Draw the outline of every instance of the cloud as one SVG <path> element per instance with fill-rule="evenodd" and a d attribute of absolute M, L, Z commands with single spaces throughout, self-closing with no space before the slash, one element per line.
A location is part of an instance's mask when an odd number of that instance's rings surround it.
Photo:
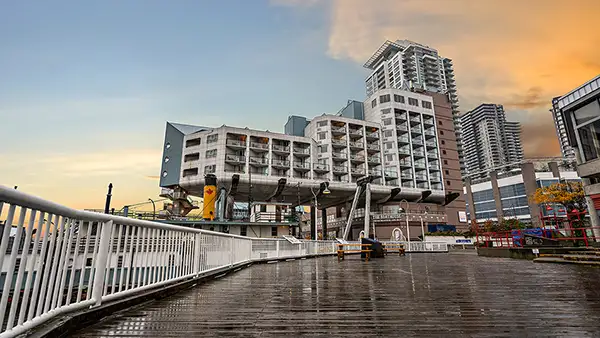
<path fill-rule="evenodd" d="M 537 125 L 542 125 L 553 129 L 549 109 L 552 97 L 561 95 L 600 73 L 600 31 L 596 26 L 597 18 L 600 13 L 600 0 L 580 0 L 575 3 L 567 0 L 507 0 L 503 1 L 453 0 L 450 5 L 447 0 L 378 0 L 376 6 L 367 6 L 363 0 L 332 0 L 329 36 L 327 54 L 332 58 L 364 63 L 385 40 L 408 39 L 434 47 L 444 56 L 453 59 L 462 112 L 471 109 L 483 102 L 491 102 L 505 105 L 510 118 L 523 121 L 526 156 L 543 155 L 557 155 L 557 147 L 539 147 L 540 141 L 549 142 L 547 129 L 543 132 Z M 287 1 L 291 4 L 297 1 Z"/>
<path fill-rule="evenodd" d="M 146 175 L 145 178 L 153 180 L 159 180 L 160 178 L 160 176 L 156 175 Z"/>

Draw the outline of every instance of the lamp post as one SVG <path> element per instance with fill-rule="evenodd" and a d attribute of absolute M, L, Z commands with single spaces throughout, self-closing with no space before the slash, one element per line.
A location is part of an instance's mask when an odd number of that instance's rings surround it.
<path fill-rule="evenodd" d="M 151 219 L 155 220 L 156 218 L 156 208 L 155 203 L 151 198 L 147 199 L 152 203 L 153 207 L 153 218 Z"/>
<path fill-rule="evenodd" d="M 406 209 L 404 209 L 405 217 L 406 219 L 407 233 L 408 251 L 410 251 L 410 230 L 408 209 L 409 203 L 406 199 L 402 199 L 400 202 L 400 205 L 401 207 L 403 202 L 406 203 Z"/>
<path fill-rule="evenodd" d="M 314 229 L 315 229 L 314 234 L 310 235 L 314 237 L 314 241 L 318 239 L 317 232 L 317 217 L 316 213 L 318 212 L 318 202 L 317 197 L 318 191 L 316 194 L 313 188 L 311 186 L 310 190 L 313 196 L 314 200 L 314 207 L 315 211 L 314 220 L 315 220 Z M 324 190 L 320 192 L 325 195 L 330 194 L 330 190 L 329 190 L 327 185 L 326 185 Z"/>

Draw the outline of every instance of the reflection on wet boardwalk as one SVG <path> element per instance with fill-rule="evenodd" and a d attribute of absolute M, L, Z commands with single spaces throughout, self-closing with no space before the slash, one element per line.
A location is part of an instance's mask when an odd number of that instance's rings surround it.
<path fill-rule="evenodd" d="M 253 266 L 163 300 L 126 311 L 79 332 L 73 333 L 74 337 L 277 337 L 290 336 L 357 337 L 409 337 L 413 336 L 472 337 L 600 337 L 600 269 L 547 264 L 535 264 L 529 261 L 485 258 L 472 255 L 448 254 L 413 254 L 406 257 L 393 256 L 364 263 L 353 257 L 339 263 L 335 257 L 328 257 Z"/>

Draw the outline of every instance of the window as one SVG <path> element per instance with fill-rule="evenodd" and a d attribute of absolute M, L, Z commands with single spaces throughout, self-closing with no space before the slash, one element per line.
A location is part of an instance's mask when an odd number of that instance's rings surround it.
<path fill-rule="evenodd" d="M 184 156 L 184 162 L 187 162 L 196 161 L 200 159 L 200 153 L 192 153 Z"/>
<path fill-rule="evenodd" d="M 265 205 L 260 205 L 260 212 L 266 212 L 267 210 L 267 206 Z"/>
<path fill-rule="evenodd" d="M 94 259 L 90 258 L 87 258 L 86 261 L 86 267 L 92 266 L 92 260 Z"/>
<path fill-rule="evenodd" d="M 408 104 L 414 106 L 418 107 L 419 105 L 419 101 L 417 99 L 413 98 L 408 98 Z"/>
<path fill-rule="evenodd" d="M 205 158 L 215 158 L 217 155 L 217 149 L 210 149 L 212 150 L 207 150 L 205 154 Z"/>
<path fill-rule="evenodd" d="M 196 139 L 191 139 L 186 141 L 186 148 L 200 145 L 201 143 L 201 138 L 194 138 Z"/>
<path fill-rule="evenodd" d="M 445 170 L 445 174 L 448 175 L 449 175 L 449 170 Z"/>
<path fill-rule="evenodd" d="M 523 183 L 518 183 L 520 184 L 516 184 L 507 186 L 499 187 L 499 190 L 501 198 L 506 198 L 518 196 L 525 196 L 526 194 L 525 187 Z"/>
<path fill-rule="evenodd" d="M 382 109 L 381 111 L 382 115 L 386 115 L 390 113 L 391 113 L 391 109 L 389 108 L 385 108 L 387 109 Z"/>
<path fill-rule="evenodd" d="M 322 153 L 326 153 L 328 150 L 328 145 L 322 145 L 320 146 L 319 147 L 319 152 Z"/>
<path fill-rule="evenodd" d="M 190 169 L 184 169 L 183 172 L 183 177 L 194 176 L 198 175 L 198 168 L 192 168 Z"/>
<path fill-rule="evenodd" d="M 379 98 L 379 103 L 381 104 L 385 103 L 390 102 L 390 95 L 388 94 L 384 95 L 381 95 Z"/>
<path fill-rule="evenodd" d="M 317 126 L 319 127 L 323 127 L 327 126 L 327 123 L 329 122 L 325 121 L 321 121 L 319 122 L 318 122 Z"/>
<path fill-rule="evenodd" d="M 447 154 L 446 150 L 442 150 L 442 154 L 445 154 L 443 155 Z"/>
<path fill-rule="evenodd" d="M 376 107 L 377 105 L 377 100 L 375 99 L 373 100 L 372 101 L 372 108 Z"/>
<path fill-rule="evenodd" d="M 577 128 L 579 135 L 580 139 L 581 147 L 583 151 L 585 160 L 588 161 L 598 158 L 600 139 L 600 120 L 596 120 L 596 121 L 588 124 L 581 127 Z"/>
<path fill-rule="evenodd" d="M 277 226 L 272 226 L 271 229 L 271 236 L 276 237 L 278 236 L 278 233 Z"/>
<path fill-rule="evenodd" d="M 443 124 L 441 120 L 438 120 L 438 124 L 440 125 L 444 125 Z"/>
<path fill-rule="evenodd" d="M 448 163 L 448 162 L 449 161 L 445 160 L 443 161 L 446 166 Z"/>
<path fill-rule="evenodd" d="M 450 186 L 451 185 L 451 181 L 447 180 L 446 183 L 447 186 Z"/>
<path fill-rule="evenodd" d="M 394 145 L 394 144 L 393 142 L 389 142 L 387 143 L 386 144 L 386 149 L 393 149 Z"/>
<path fill-rule="evenodd" d="M 318 140 L 322 140 L 326 139 L 326 137 L 327 133 L 325 132 L 319 132 L 318 135 Z"/>
<path fill-rule="evenodd" d="M 385 155 L 386 157 L 386 161 L 390 162 L 393 161 L 394 161 L 394 155 L 392 154 L 388 154 L 390 155 Z"/>
<path fill-rule="evenodd" d="M 428 109 L 432 109 L 432 105 L 431 102 L 426 101 L 422 101 L 422 107 Z"/>
<path fill-rule="evenodd" d="M 487 189 L 481 191 L 473 192 L 473 200 L 476 205 L 478 202 L 489 201 L 494 201 L 494 197 L 492 189 Z M 495 209 L 495 206 L 492 208 Z M 485 209 L 481 209 L 479 210 L 483 210 Z"/>
<path fill-rule="evenodd" d="M 217 142 L 218 138 L 218 134 L 215 134 L 207 136 L 207 138 L 206 142 L 209 143 L 213 143 Z"/>
<path fill-rule="evenodd" d="M 247 227 L 246 225 L 242 225 L 240 228 L 240 235 L 243 236 L 247 236 Z"/>
<path fill-rule="evenodd" d="M 121 255 L 119 255 L 117 261 L 117 268 L 119 268 L 123 267 L 123 258 L 125 258 Z"/>
<path fill-rule="evenodd" d="M 399 95 L 395 94 L 394 95 L 394 102 L 402 103 L 406 103 L 405 102 L 404 96 Z"/>
<path fill-rule="evenodd" d="M 391 130 L 387 130 L 385 131 L 384 132 L 384 137 L 392 137 L 393 135 L 393 131 Z"/>
<path fill-rule="evenodd" d="M 444 134 L 443 130 L 441 130 L 439 131 L 440 135 L 444 135 Z"/>
<path fill-rule="evenodd" d="M 205 166 L 204 169 L 204 173 L 207 174 L 215 173 L 216 171 L 216 165 L 208 165 L 210 166 Z"/>
<path fill-rule="evenodd" d="M 444 145 L 445 145 L 445 140 L 441 140 L 441 144 Z"/>
<path fill-rule="evenodd" d="M 391 125 L 392 121 L 391 123 L 392 119 L 390 118 L 385 119 L 383 121 L 385 126 L 386 125 Z"/>

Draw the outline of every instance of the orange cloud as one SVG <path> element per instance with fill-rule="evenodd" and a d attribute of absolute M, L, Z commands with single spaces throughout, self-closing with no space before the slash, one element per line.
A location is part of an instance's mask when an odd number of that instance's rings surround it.
<path fill-rule="evenodd" d="M 386 40 L 408 39 L 435 47 L 443 55 L 453 59 L 462 110 L 466 111 L 483 102 L 503 103 L 508 110 L 509 118 L 521 121 L 528 134 L 524 135 L 526 156 L 558 154 L 558 146 L 538 149 L 530 132 L 538 129 L 525 126 L 532 124 L 553 128 L 549 109 L 552 97 L 563 94 L 600 73 L 600 32 L 597 28 L 597 18 L 600 14 L 600 1 L 594 0 L 527 0 L 484 1 L 478 0 L 380 0 L 372 6 L 361 0 L 334 0 L 332 6 L 328 53 L 332 58 L 347 59 L 362 63 Z"/>

